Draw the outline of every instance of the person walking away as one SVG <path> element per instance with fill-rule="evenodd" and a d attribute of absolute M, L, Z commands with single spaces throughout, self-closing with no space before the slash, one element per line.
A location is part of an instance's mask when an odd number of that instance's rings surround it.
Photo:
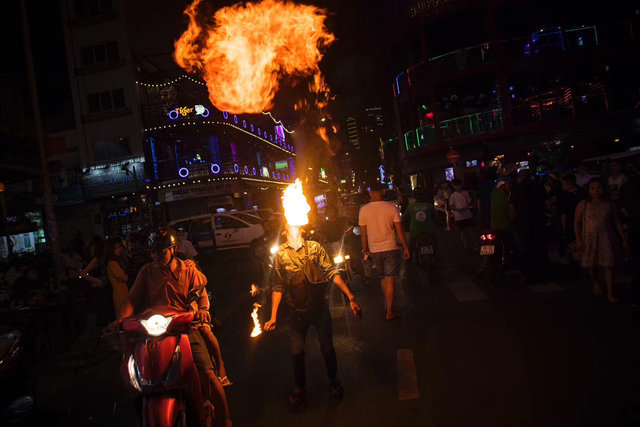
<path fill-rule="evenodd" d="M 122 256 L 124 252 L 124 247 L 120 238 L 111 238 L 107 240 L 105 247 L 105 252 L 107 276 L 108 281 L 112 289 L 113 306 L 116 317 L 121 309 L 124 302 L 127 298 L 128 292 L 128 277 L 121 263 Z"/>
<path fill-rule="evenodd" d="M 413 253 L 416 249 L 417 241 L 423 236 L 433 232 L 435 228 L 434 219 L 434 208 L 433 203 L 429 203 L 424 188 L 420 187 L 416 187 L 413 191 L 414 199 L 407 207 L 403 215 L 403 219 L 408 218 L 409 224 L 408 228 L 410 237 L 409 246 Z"/>
<path fill-rule="evenodd" d="M 560 225 L 562 233 L 561 240 L 562 247 L 560 252 L 564 252 L 568 244 L 575 241 L 574 220 L 576 207 L 583 198 L 582 190 L 576 185 L 576 177 L 570 173 L 561 178 L 562 184 L 562 188 L 557 197 L 557 208 L 560 220 Z"/>
<path fill-rule="evenodd" d="M 362 249 L 365 259 L 371 257 L 381 278 L 381 285 L 386 302 L 386 320 L 392 320 L 398 317 L 397 313 L 393 311 L 393 306 L 395 294 L 395 279 L 399 274 L 401 263 L 401 257 L 396 238 L 396 231 L 403 248 L 403 255 L 405 260 L 410 260 L 410 252 L 403 229 L 400 216 L 396 206 L 392 203 L 383 201 L 384 192 L 380 183 L 373 183 L 369 190 L 371 201 L 360 209 L 359 218 L 359 225 L 361 229 L 361 239 Z"/>
<path fill-rule="evenodd" d="M 506 251 L 509 253 L 515 250 L 515 239 L 513 235 L 513 225 L 512 221 L 514 216 L 513 208 L 509 200 L 511 192 L 511 180 L 507 177 L 500 178 L 491 193 L 490 214 L 490 223 L 491 229 L 499 235 L 505 246 Z"/>
<path fill-rule="evenodd" d="M 454 187 L 454 191 L 449 200 L 449 206 L 453 213 L 456 226 L 459 233 L 462 244 L 464 250 L 473 250 L 473 239 L 474 225 L 473 214 L 471 210 L 472 205 L 472 201 L 471 197 L 467 191 L 463 189 L 462 182 L 456 178 L 452 183 Z"/>
<path fill-rule="evenodd" d="M 295 387 L 288 400 L 291 407 L 297 407 L 304 403 L 306 398 L 305 343 L 307 332 L 310 326 L 315 326 L 327 372 L 330 395 L 336 398 L 342 397 L 344 390 L 337 376 L 337 359 L 333 343 L 331 314 L 329 309 L 327 284 L 331 282 L 337 286 L 350 301 L 350 307 L 355 316 L 359 316 L 361 310 L 354 296 L 333 265 L 326 252 L 319 243 L 303 239 L 299 226 L 290 225 L 286 223 L 287 241 L 280 246 L 275 256 L 272 295 L 271 318 L 264 325 L 265 331 L 272 331 L 276 329 L 279 307 L 284 294 L 292 313 L 290 335 Z M 317 278 L 325 283 L 309 283 L 305 275 L 310 264 Z"/>
<path fill-rule="evenodd" d="M 496 173 L 483 170 L 480 175 L 480 181 L 477 187 L 477 208 L 479 224 L 484 229 L 488 228 L 490 224 L 490 216 L 491 195 L 495 185 L 494 181 Z"/>
<path fill-rule="evenodd" d="M 444 227 L 447 231 L 451 231 L 448 213 L 449 194 L 447 185 L 446 181 L 438 185 L 434 198 L 435 217 L 436 223 L 439 227 Z"/>
<path fill-rule="evenodd" d="M 122 320 L 130 316 L 144 311 L 152 307 L 162 306 L 183 312 L 191 311 L 192 307 L 188 305 L 190 292 L 207 284 L 206 276 L 198 270 L 193 262 L 181 260 L 175 257 L 178 241 L 178 237 L 173 229 L 162 226 L 151 232 L 148 241 L 148 247 L 151 253 L 152 262 L 145 265 L 141 268 L 129 293 L 123 303 L 113 328 L 119 331 Z M 216 417 L 224 427 L 232 427 L 226 396 L 223 387 L 215 374 L 211 358 L 206 345 L 198 329 L 194 325 L 188 333 L 193 360 L 199 373 L 201 382 L 206 396 L 210 396 L 213 401 Z M 205 287 L 196 302 L 197 310 L 194 317 L 195 322 L 210 322 L 208 294 Z"/>
<path fill-rule="evenodd" d="M 598 178 L 594 178 L 588 183 L 586 200 L 579 203 L 576 209 L 574 227 L 578 249 L 582 254 L 582 266 L 588 270 L 592 282 L 594 295 L 598 296 L 602 294 L 602 289 L 598 279 L 598 267 L 603 267 L 607 289 L 607 296 L 610 303 L 615 303 L 619 301 L 614 292 L 614 268 L 615 264 L 614 245 L 614 231 L 612 225 L 614 226 L 622 238 L 625 250 L 629 250 L 628 241 L 622 227 L 615 204 L 605 196 L 603 182 Z"/>
<path fill-rule="evenodd" d="M 635 320 L 640 320 L 640 196 L 640 160 L 636 160 L 632 167 L 633 173 L 633 179 L 621 187 L 620 194 L 619 203 L 627 224 L 629 237 L 630 253 L 632 261 L 632 275 L 631 304 Z"/>
<path fill-rule="evenodd" d="M 620 162 L 616 160 L 612 160 L 609 164 L 608 191 L 609 190 L 611 200 L 616 201 L 619 199 L 619 193 L 622 186 L 628 182 L 628 177 L 623 173 L 622 166 Z"/>

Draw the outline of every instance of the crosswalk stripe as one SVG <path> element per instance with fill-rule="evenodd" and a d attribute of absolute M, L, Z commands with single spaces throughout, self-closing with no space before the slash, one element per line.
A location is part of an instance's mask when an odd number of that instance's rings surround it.
<path fill-rule="evenodd" d="M 397 369 L 398 391 L 398 400 L 411 400 L 420 399 L 420 395 L 417 382 L 417 376 L 415 366 L 414 357 L 412 349 L 397 349 Z"/>
<path fill-rule="evenodd" d="M 476 285 L 472 282 L 467 280 L 450 281 L 446 284 L 459 302 L 464 302 L 485 300 L 489 299 L 487 295 Z"/>

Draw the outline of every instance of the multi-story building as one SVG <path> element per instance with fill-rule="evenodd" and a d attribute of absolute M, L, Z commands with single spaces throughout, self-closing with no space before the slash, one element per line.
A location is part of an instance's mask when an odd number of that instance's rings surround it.
<path fill-rule="evenodd" d="M 144 187 L 145 176 L 142 121 L 135 83 L 135 63 L 128 40 L 122 2 L 115 0 L 100 1 L 76 0 L 60 2 L 74 119 L 72 124 L 68 129 L 48 134 L 46 142 L 49 166 L 53 169 L 52 184 L 57 201 L 58 225 L 63 245 L 76 230 L 82 230 L 85 236 L 96 234 L 125 234 L 133 225 L 147 221 L 139 196 Z"/>
<path fill-rule="evenodd" d="M 181 74 L 163 79 L 158 77 L 153 81 L 138 82 L 143 114 L 148 181 L 146 186 L 151 198 L 162 206 L 159 221 L 181 218 L 222 209 L 250 209 L 254 207 L 278 208 L 278 197 L 283 187 L 293 181 L 296 175 L 294 161 L 296 156 L 288 129 L 268 115 L 239 115 L 217 110 L 209 101 L 205 83 L 189 76 Z"/>
<path fill-rule="evenodd" d="M 638 13 L 631 5 L 594 0 L 581 7 L 555 2 L 497 0 L 489 2 L 452 0 L 398 2 L 386 15 L 392 29 L 405 29 L 389 36 L 388 44 L 397 73 L 392 83 L 403 169 L 414 184 L 426 185 L 493 165 L 528 165 L 535 153 L 550 150 L 561 152 L 564 164 L 604 151 L 621 151 L 628 146 L 637 144 L 639 76 Z"/>

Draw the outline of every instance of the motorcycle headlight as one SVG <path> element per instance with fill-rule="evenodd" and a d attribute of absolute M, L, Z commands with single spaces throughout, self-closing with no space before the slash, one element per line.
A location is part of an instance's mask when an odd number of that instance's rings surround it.
<path fill-rule="evenodd" d="M 157 314 L 150 317 L 149 319 L 140 321 L 144 327 L 151 336 L 158 336 L 164 334 L 172 320 L 172 317 L 165 317 L 161 315 Z"/>
<path fill-rule="evenodd" d="M 275 246 L 271 247 L 270 252 L 272 255 L 275 255 L 279 248 L 277 245 L 274 245 Z"/>
<path fill-rule="evenodd" d="M 337 255 L 339 256 L 334 257 L 334 262 L 335 264 L 339 264 L 343 262 L 344 262 L 344 257 L 341 255 Z"/>
<path fill-rule="evenodd" d="M 344 258 L 345 260 L 349 260 L 350 259 L 350 255 L 345 255 Z"/>

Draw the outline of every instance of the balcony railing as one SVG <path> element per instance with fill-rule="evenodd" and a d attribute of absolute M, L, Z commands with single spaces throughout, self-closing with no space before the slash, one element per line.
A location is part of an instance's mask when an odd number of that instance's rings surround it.
<path fill-rule="evenodd" d="M 492 110 L 470 114 L 441 121 L 439 123 L 440 134 L 443 141 L 449 141 L 457 138 L 468 137 L 499 131 L 504 128 L 504 119 L 502 109 Z M 432 144 L 436 142 L 436 134 L 434 125 L 428 125 L 406 132 L 404 135 L 406 151 L 408 151 Z"/>

